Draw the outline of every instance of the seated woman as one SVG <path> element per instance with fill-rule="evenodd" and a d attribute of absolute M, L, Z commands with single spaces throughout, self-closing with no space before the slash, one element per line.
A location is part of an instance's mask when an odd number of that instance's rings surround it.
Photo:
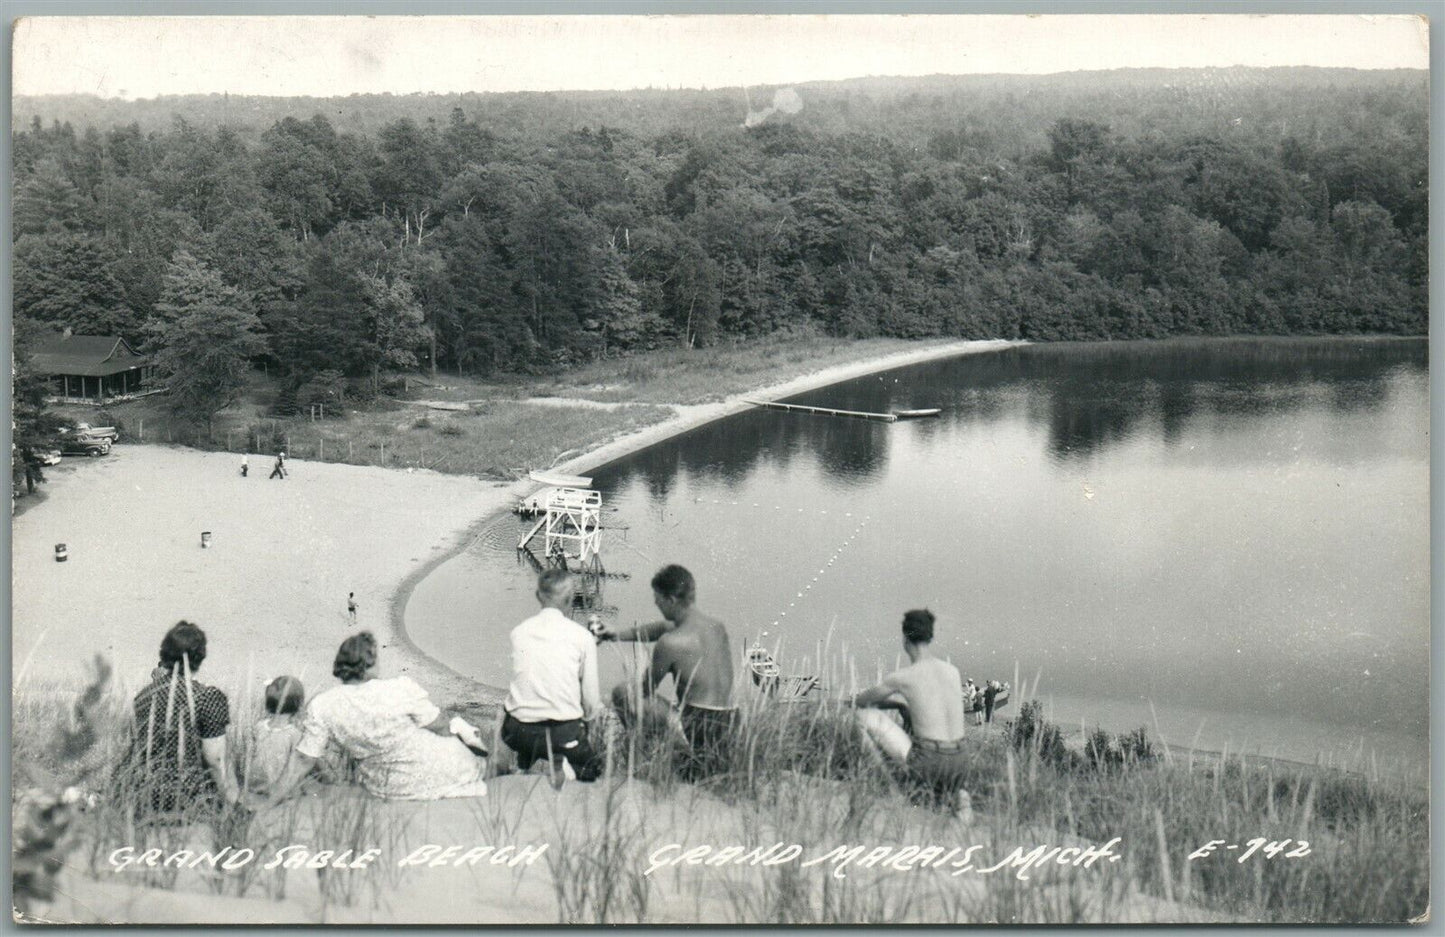
<path fill-rule="evenodd" d="M 138 692 L 133 703 L 133 730 L 115 778 L 122 802 L 133 803 L 138 817 L 183 823 L 214 818 L 239 799 L 239 788 L 228 761 L 226 733 L 231 718 L 225 693 L 192 677 L 205 659 L 207 646 L 204 630 L 183 619 L 168 631 L 160 646 L 158 666 L 152 671 L 150 682 Z"/>
<path fill-rule="evenodd" d="M 377 676 L 377 645 L 369 631 L 346 638 L 337 652 L 332 673 L 343 683 L 316 695 L 307 706 L 300 738 L 284 777 L 271 792 L 273 802 L 286 796 L 333 744 L 356 762 L 358 779 L 370 794 L 389 799 L 416 800 L 484 796 L 487 764 L 476 729 L 456 716 L 449 718 L 429 700 L 426 692 L 409 677 L 381 678 Z"/>

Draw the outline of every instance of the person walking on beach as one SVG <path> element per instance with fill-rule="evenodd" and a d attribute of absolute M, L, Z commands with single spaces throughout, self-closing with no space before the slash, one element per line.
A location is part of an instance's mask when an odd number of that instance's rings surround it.
<path fill-rule="evenodd" d="M 504 704 L 505 714 L 501 729 L 502 741 L 517 754 L 519 769 L 525 771 L 539 760 L 547 759 L 552 771 L 561 772 L 563 760 L 570 765 L 578 781 L 593 781 L 603 772 L 604 760 L 591 744 L 586 723 L 601 713 L 596 642 L 589 630 L 566 615 L 572 607 L 576 582 L 565 569 L 548 569 L 539 576 L 535 595 L 542 609 L 510 632 L 513 675 Z"/>
<path fill-rule="evenodd" d="M 971 818 L 970 796 L 962 782 L 968 763 L 963 743 L 965 720 L 959 671 L 952 664 L 936 656 L 932 651 L 935 617 L 927 608 L 906 611 L 902 624 L 903 647 L 911 664 L 885 677 L 881 683 L 856 695 L 851 703 L 859 709 L 858 720 L 867 740 L 911 781 L 951 806 L 955 815 L 966 821 Z M 899 710 L 903 714 L 905 729 L 887 715 L 883 710 Z"/>
<path fill-rule="evenodd" d="M 354 592 L 348 592 L 347 609 L 350 620 L 354 624 L 357 618 L 358 611 L 358 607 L 355 599 Z"/>
<path fill-rule="evenodd" d="M 727 629 L 719 620 L 695 608 L 696 580 L 686 568 L 675 564 L 664 567 L 652 579 L 653 599 L 664 620 L 616 632 L 599 628 L 598 640 L 633 641 L 657 641 L 648 670 L 636 690 L 624 684 L 614 688 L 613 701 L 626 722 L 640 717 L 645 722 L 665 715 L 665 706 L 655 697 L 656 688 L 670 674 L 674 679 L 680 723 L 689 746 L 676 765 L 684 780 L 696 781 L 726 769 L 731 756 L 731 742 L 737 726 L 738 713 L 732 699 L 733 681 L 733 658 Z"/>
<path fill-rule="evenodd" d="M 242 477 L 244 478 L 248 476 L 248 455 L 243 453 L 240 471 Z"/>
<path fill-rule="evenodd" d="M 268 479 L 280 477 L 284 480 L 286 476 L 285 463 L 285 453 L 283 451 L 278 453 L 273 470 Z"/>

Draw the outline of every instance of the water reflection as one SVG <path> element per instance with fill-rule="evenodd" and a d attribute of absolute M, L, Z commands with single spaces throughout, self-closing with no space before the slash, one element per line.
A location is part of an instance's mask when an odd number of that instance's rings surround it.
<path fill-rule="evenodd" d="M 898 613 L 924 603 L 940 614 L 941 644 L 975 677 L 1010 677 L 1017 661 L 1027 677 L 1042 671 L 1044 691 L 1080 703 L 1072 718 L 1094 721 L 1153 702 L 1164 722 L 1207 711 L 1212 726 L 1326 726 L 1321 736 L 1290 728 L 1296 750 L 1330 735 L 1425 751 L 1429 674 L 1428 379 L 1425 341 L 1281 340 L 1026 347 L 957 358 L 856 380 L 795 397 L 796 402 L 869 411 L 939 406 L 940 419 L 890 424 L 758 410 L 706 426 L 593 473 L 621 529 L 604 548 L 608 570 L 632 574 L 606 586 L 624 622 L 652 614 L 648 577 L 666 561 L 693 566 L 712 610 L 747 640 L 766 628 L 796 656 L 827 640 L 865 674 L 894 663 Z M 419 588 L 406 616 L 421 646 L 457 647 L 425 636 L 475 630 L 475 608 L 485 607 L 501 633 L 532 610 L 530 583 L 502 548 L 445 566 Z M 453 663 L 493 682 L 504 679 L 494 652 Z"/>
<path fill-rule="evenodd" d="M 1224 418 L 1286 412 L 1321 398 L 1336 413 L 1367 413 L 1387 405 L 1399 377 L 1425 370 L 1428 350 L 1424 341 L 1389 339 L 1295 339 L 1291 338 L 1027 346 L 917 366 L 900 379 L 899 372 L 871 376 L 789 398 L 790 402 L 877 412 L 942 405 L 946 421 L 998 422 L 1018 418 L 1020 404 L 1027 420 L 1048 427 L 1048 449 L 1055 461 L 1088 461 L 1104 450 L 1144 436 L 1157 436 L 1166 446 L 1177 444 L 1195 417 Z M 803 439 L 812 451 L 824 451 L 827 469 L 841 478 L 874 474 L 886 465 L 888 434 L 877 426 L 840 428 L 841 421 L 820 421 L 798 415 L 775 414 L 772 422 L 795 422 L 794 439 Z M 919 432 L 929 437 L 939 430 L 924 426 Z"/>

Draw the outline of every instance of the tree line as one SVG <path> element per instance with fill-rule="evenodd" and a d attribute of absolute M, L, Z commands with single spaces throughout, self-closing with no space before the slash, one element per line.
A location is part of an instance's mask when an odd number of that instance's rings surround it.
<path fill-rule="evenodd" d="M 692 347 L 798 331 L 877 336 L 1109 340 L 1190 334 L 1425 333 L 1427 318 L 1427 76 L 1423 73 L 1233 69 L 1104 73 L 1088 77 L 880 80 L 797 86 L 800 109 L 743 125 L 769 95 L 702 91 L 400 98 L 364 108 L 345 98 L 263 124 L 226 98 L 177 98 L 169 124 L 155 125 L 156 102 L 95 104 L 109 124 L 43 120 L 44 98 L 16 104 L 32 118 L 14 132 L 14 298 L 19 348 L 33 325 L 123 336 L 153 354 L 188 411 L 203 419 L 231 400 L 249 362 L 277 369 L 298 403 L 351 382 L 376 386 L 389 369 L 427 367 L 477 374 L 528 372 L 668 345 Z M 62 99 L 56 111 L 77 114 L 85 102 Z"/>

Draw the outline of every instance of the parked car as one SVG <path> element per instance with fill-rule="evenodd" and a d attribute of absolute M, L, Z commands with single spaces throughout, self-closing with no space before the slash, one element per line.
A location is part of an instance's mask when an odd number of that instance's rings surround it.
<path fill-rule="evenodd" d="M 92 457 L 96 457 L 108 454 L 111 450 L 111 439 L 103 437 L 96 437 L 65 430 L 61 430 L 61 453 L 65 455 L 84 455 Z"/>
<path fill-rule="evenodd" d="M 61 460 L 62 454 L 60 449 L 51 449 L 42 451 L 37 454 L 38 459 L 41 464 L 46 466 L 58 464 Z"/>
<path fill-rule="evenodd" d="M 113 443 L 118 442 L 119 436 L 118 430 L 113 426 L 92 427 L 89 423 L 81 422 L 76 424 L 76 432 L 82 435 L 98 438 L 104 438 L 108 439 Z"/>

